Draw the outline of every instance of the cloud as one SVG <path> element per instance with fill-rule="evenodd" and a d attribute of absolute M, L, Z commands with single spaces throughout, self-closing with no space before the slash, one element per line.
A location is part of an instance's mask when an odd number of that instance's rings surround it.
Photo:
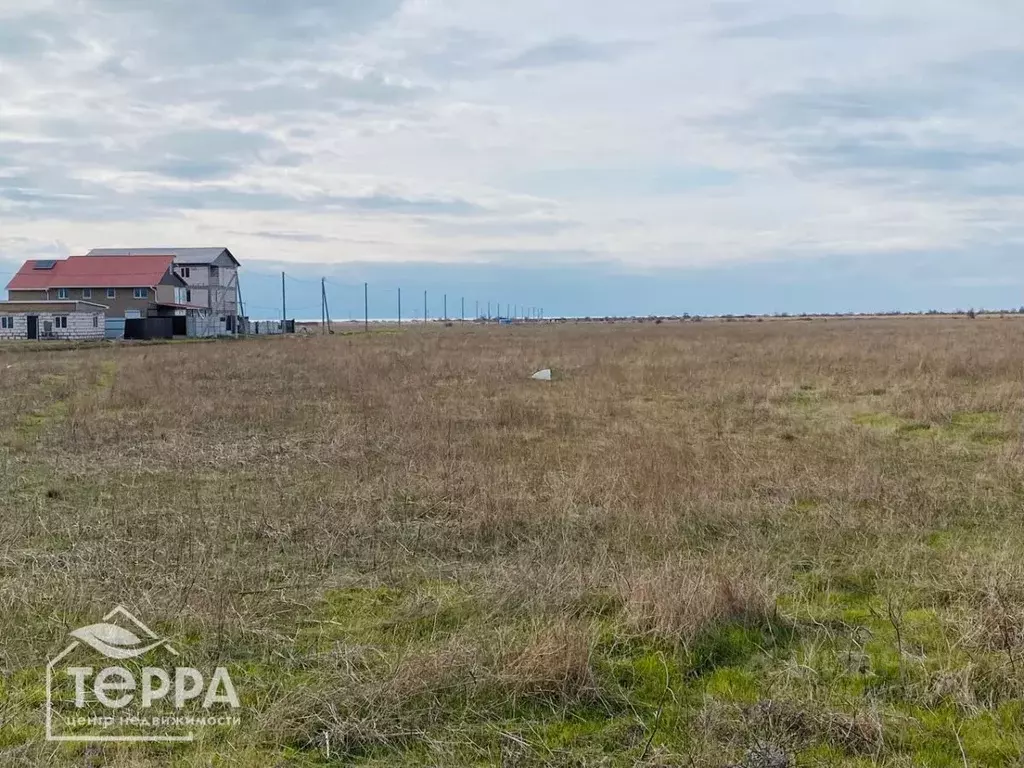
<path fill-rule="evenodd" d="M 597 42 L 571 36 L 552 40 L 533 46 L 497 65 L 501 69 L 520 70 L 546 68 L 572 64 L 614 61 L 631 50 L 634 44 L 619 42 Z"/>
<path fill-rule="evenodd" d="M 178 190 L 159 189 L 142 195 L 156 206 L 198 210 L 303 211 L 345 211 L 372 214 L 414 215 L 433 214 L 452 216 L 470 216 L 484 211 L 484 207 L 466 200 L 439 198 L 412 198 L 382 193 L 374 193 L 363 195 L 343 195 L 319 193 L 308 195 L 293 195 L 282 192 L 262 190 L 244 190 L 220 186 L 207 186 Z"/>
<path fill-rule="evenodd" d="M 89 0 L 87 6 L 108 23 L 113 19 L 135 31 L 134 52 L 146 60 L 189 65 L 291 53 L 322 42 L 355 36 L 394 15 L 401 6 L 401 0 L 306 0 L 298 6 L 273 0 L 182 0 L 172 3 L 152 3 L 147 0 Z"/>
<path fill-rule="evenodd" d="M 218 128 L 203 128 L 174 131 L 147 139 L 142 145 L 141 150 L 144 154 L 190 155 L 198 151 L 223 156 L 237 156 L 254 155 L 264 150 L 281 146 L 279 142 L 264 133 Z"/>
<path fill-rule="evenodd" d="M 281 232 L 260 231 L 251 233 L 237 232 L 233 234 L 246 236 L 251 235 L 259 238 L 302 243 L 321 243 L 334 242 L 339 240 L 339 238 L 309 233 L 291 232 Z"/>
<path fill-rule="evenodd" d="M 456 216 L 473 215 L 485 211 L 481 206 L 465 200 L 455 199 L 413 199 L 387 194 L 375 194 L 359 197 L 348 197 L 336 198 L 341 204 L 358 210 L 407 214 L 417 214 L 432 213 Z"/>
<path fill-rule="evenodd" d="M 521 187 L 529 193 L 547 197 L 573 198 L 661 197 L 688 193 L 696 190 L 730 184 L 737 180 L 737 174 L 725 169 L 695 165 L 667 165 L 653 168 L 606 168 L 600 167 L 558 168 L 537 172 L 513 175 L 509 180 L 512 187 Z"/>
<path fill-rule="evenodd" d="M 475 236 L 496 237 L 517 237 L 525 235 L 540 236 L 555 236 L 581 226 L 580 222 L 565 219 L 542 216 L 527 216 L 510 215 L 497 217 L 485 217 L 481 216 L 469 218 L 449 219 L 424 218 L 420 221 L 430 230 L 446 237 L 466 237 L 471 238 Z"/>
<path fill-rule="evenodd" d="M 598 262 L 606 259 L 607 255 L 599 252 L 583 249 L 482 249 L 474 252 L 473 255 L 483 261 L 493 263 L 502 263 L 521 266 L 539 265 L 576 264 L 580 262 L 591 263 Z"/>
<path fill-rule="evenodd" d="M 344 113 L 356 118 L 367 113 L 367 108 L 375 106 L 391 106 L 414 102 L 429 95 L 432 89 L 387 76 L 379 72 L 372 72 L 349 75 L 325 72 L 315 69 L 289 73 L 287 77 L 275 76 L 268 82 L 225 89 L 211 89 L 200 93 L 199 98 L 214 105 L 224 116 L 258 115 L 271 111 L 277 114 L 295 113 L 322 114 L 327 111 L 336 114 Z"/>
<path fill-rule="evenodd" d="M 977 52 L 967 57 L 936 67 L 936 73 L 959 84 L 977 85 L 981 84 L 993 87 L 1018 85 L 1024 77 L 1024 50 L 1014 49 L 997 49 Z"/>
<path fill-rule="evenodd" d="M 81 44 L 71 35 L 71 27 L 55 15 L 35 12 L 26 14 L 18 18 L 18 23 L 0 23 L 0 50 L 5 58 L 14 60 L 35 59 L 57 46 L 67 49 L 80 48 Z"/>
<path fill-rule="evenodd" d="M 595 259 L 632 271 L 812 259 L 853 259 L 871 253 L 909 261 L 915 253 L 979 254 L 1024 242 L 1024 56 L 1019 43 L 1019 10 L 1005 2 L 984 4 L 823 0 L 812 8 L 795 0 L 767 4 L 753 0 L 642 0 L 629 6 L 591 0 L 565 0 L 554 15 L 549 2 L 483 3 L 472 0 L 311 0 L 296 5 L 269 0 L 44 0 L 29 5 L 0 1 L 0 219 L 0 248 L 23 254 L 59 241 L 78 251 L 107 242 L 229 242 L 245 262 L 276 258 L 314 262 L 340 260 L 338 242 L 357 243 L 361 257 L 379 262 L 589 264 Z"/>
<path fill-rule="evenodd" d="M 289 152 L 285 144 L 265 133 L 217 128 L 205 128 L 170 132 L 155 136 L 144 141 L 137 153 L 127 153 L 126 158 L 133 166 L 139 164 L 143 170 L 182 180 L 198 181 L 231 176 L 251 164 L 298 165 L 302 158 Z M 153 162 L 145 163 L 151 157 Z"/>
<path fill-rule="evenodd" d="M 836 12 L 821 12 L 817 13 L 798 13 L 752 22 L 735 23 L 725 26 L 719 34 L 723 38 L 758 38 L 766 40 L 785 41 L 796 39 L 823 39 L 884 34 L 895 34 L 901 27 L 881 20 L 869 21 Z"/>
<path fill-rule="evenodd" d="M 1020 164 L 1024 159 L 1024 146 L 1010 145 L 990 146 L 974 142 L 968 137 L 950 137 L 941 144 L 928 146 L 916 143 L 904 136 L 891 134 L 864 140 L 854 140 L 820 143 L 806 149 L 806 156 L 833 167 L 891 171 L 895 173 L 917 170 L 944 172 L 963 171 L 1007 164 Z"/>
<path fill-rule="evenodd" d="M 1024 101 L 1011 96 L 988 72 L 1017 64 L 1024 70 L 1024 61 L 1002 51 L 931 63 L 911 78 L 863 79 L 854 85 L 811 78 L 796 88 L 767 95 L 739 109 L 713 118 L 711 124 L 770 154 L 800 175 L 818 174 L 848 185 L 880 187 L 901 195 L 943 200 L 970 199 L 997 209 L 1004 204 L 990 199 L 1024 194 L 1024 139 L 1018 129 L 1024 117 Z"/>

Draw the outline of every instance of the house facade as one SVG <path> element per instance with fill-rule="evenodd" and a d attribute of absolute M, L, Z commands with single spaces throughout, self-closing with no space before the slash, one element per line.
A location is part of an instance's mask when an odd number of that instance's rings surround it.
<path fill-rule="evenodd" d="M 187 301 L 187 284 L 172 270 L 173 256 L 162 257 L 98 258 L 74 256 L 61 260 L 35 260 L 26 262 L 7 286 L 9 302 L 91 302 L 102 307 L 108 325 L 126 320 L 160 317 L 186 317 L 191 308 Z"/>
<path fill-rule="evenodd" d="M 239 292 L 238 271 L 240 264 L 228 248 L 221 247 L 194 248 L 95 248 L 86 255 L 90 258 L 124 258 L 155 257 L 169 255 L 173 257 L 173 270 L 186 284 L 186 303 L 198 308 L 192 319 L 195 331 L 189 335 L 206 336 L 232 334 L 238 331 L 239 305 Z"/>
<path fill-rule="evenodd" d="M 45 340 L 49 339 L 72 340 L 102 340 L 105 333 L 105 306 L 87 301 L 0 301 L 0 340 Z"/>

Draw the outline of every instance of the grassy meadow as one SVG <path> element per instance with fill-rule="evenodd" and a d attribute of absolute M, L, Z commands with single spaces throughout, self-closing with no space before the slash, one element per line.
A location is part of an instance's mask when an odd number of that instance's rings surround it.
<path fill-rule="evenodd" d="M 938 318 L 425 328 L 213 343 L 59 348 L 0 345 L 0 766 L 648 766 L 1021 766 L 1024 749 L 1024 320 Z M 243 706 L 239 727 L 202 729 L 188 745 L 61 744 L 44 741 L 45 662 L 67 645 L 69 631 L 97 622 L 118 603 L 142 618 L 198 667 L 229 666 Z M 556 371 L 551 383 L 528 380 L 542 366 Z"/>

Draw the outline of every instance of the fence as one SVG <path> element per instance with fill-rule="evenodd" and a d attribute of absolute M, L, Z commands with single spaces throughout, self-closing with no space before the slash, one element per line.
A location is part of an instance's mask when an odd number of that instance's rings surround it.
<path fill-rule="evenodd" d="M 279 321 L 251 321 L 244 317 L 240 324 L 240 329 L 243 334 L 260 335 L 281 335 L 284 333 L 291 334 L 295 333 L 295 320 Z"/>
<path fill-rule="evenodd" d="M 124 319 L 124 339 L 171 339 L 174 335 L 174 317 L 150 317 L 142 319 Z"/>

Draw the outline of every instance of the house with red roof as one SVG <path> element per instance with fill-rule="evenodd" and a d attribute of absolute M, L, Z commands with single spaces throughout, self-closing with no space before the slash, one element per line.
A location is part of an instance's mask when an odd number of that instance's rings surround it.
<path fill-rule="evenodd" d="M 172 247 L 164 246 L 139 248 L 96 248 L 85 254 L 91 258 L 104 258 L 111 257 L 136 258 L 141 256 L 170 255 L 174 256 L 174 270 L 187 284 L 186 298 L 189 304 L 198 307 L 190 327 L 190 335 L 205 336 L 229 335 L 236 332 L 240 313 L 239 274 L 240 263 L 227 247 Z"/>
<path fill-rule="evenodd" d="M 18 306 L 51 302 L 80 302 L 103 307 L 106 320 L 111 321 L 134 319 L 165 317 L 176 318 L 176 331 L 184 335 L 188 311 L 197 309 L 187 301 L 187 283 L 173 270 L 174 254 L 137 256 L 73 256 L 66 259 L 31 260 L 26 262 L 7 285 L 8 302 L 0 302 L 0 316 Z"/>

